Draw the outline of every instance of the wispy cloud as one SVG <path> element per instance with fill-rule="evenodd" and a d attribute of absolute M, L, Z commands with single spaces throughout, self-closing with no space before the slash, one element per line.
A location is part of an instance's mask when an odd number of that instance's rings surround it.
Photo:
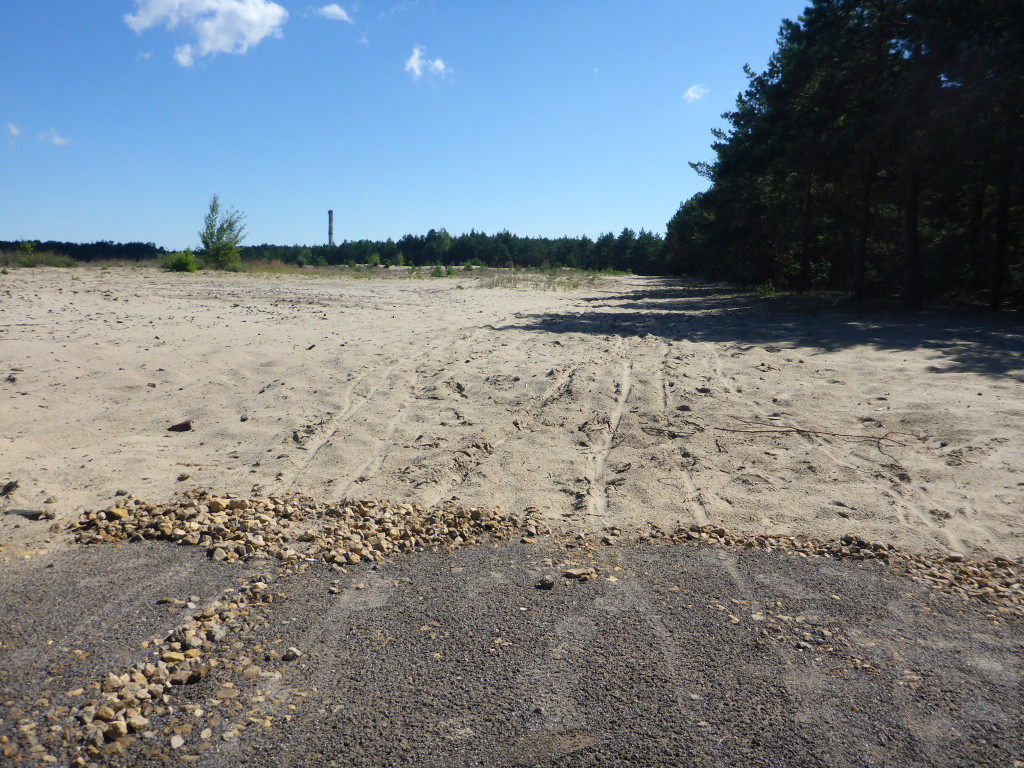
<path fill-rule="evenodd" d="M 382 10 L 379 15 L 380 19 L 408 10 L 414 7 L 418 4 L 419 0 L 402 0 L 404 1 L 395 4 L 390 9 Z"/>
<path fill-rule="evenodd" d="M 441 58 L 431 59 L 424 58 L 425 47 L 421 45 L 415 45 L 411 55 L 405 62 L 404 69 L 412 76 L 414 80 L 419 80 L 424 74 L 439 75 L 444 75 L 450 73 L 451 69 L 447 67 Z"/>
<path fill-rule="evenodd" d="M 281 37 L 282 28 L 288 18 L 288 12 L 281 6 L 269 0 L 135 0 L 136 11 L 123 17 L 124 22 L 137 33 L 162 25 L 171 31 L 183 26 L 192 28 L 196 38 L 195 45 L 187 43 L 175 49 L 174 58 L 183 66 L 192 66 L 195 58 L 220 53 L 244 54 L 248 49 L 268 37 Z"/>
<path fill-rule="evenodd" d="M 22 132 L 20 128 L 9 122 L 8 121 L 5 125 L 7 133 L 9 137 L 9 144 L 13 145 L 16 139 Z"/>
<path fill-rule="evenodd" d="M 66 146 L 70 143 L 68 139 L 58 134 L 54 128 L 51 128 L 48 133 L 43 133 L 39 135 L 39 140 L 43 142 L 51 144 L 55 146 Z"/>
<path fill-rule="evenodd" d="M 689 104 L 704 98 L 708 94 L 709 90 L 706 86 L 698 84 L 694 84 L 687 89 L 683 95 L 683 99 Z"/>
<path fill-rule="evenodd" d="M 151 52 L 140 52 L 136 57 L 136 61 L 149 61 L 152 55 Z"/>
<path fill-rule="evenodd" d="M 321 16 L 327 19 L 347 22 L 354 25 L 354 21 L 346 10 L 336 3 L 332 3 L 321 7 L 317 9 L 316 13 Z"/>

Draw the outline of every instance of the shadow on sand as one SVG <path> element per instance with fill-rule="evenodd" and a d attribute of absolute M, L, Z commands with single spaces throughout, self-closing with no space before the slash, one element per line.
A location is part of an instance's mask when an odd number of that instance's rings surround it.
<path fill-rule="evenodd" d="M 1020 313 L 1011 312 L 998 316 L 980 310 L 964 309 L 908 313 L 885 308 L 855 308 L 837 294 L 799 296 L 786 294 L 768 298 L 722 285 L 664 279 L 648 283 L 648 287 L 586 298 L 587 310 L 566 314 L 528 314 L 506 328 L 557 334 L 576 333 L 629 337 L 650 335 L 676 341 L 727 343 L 764 347 L 769 353 L 799 346 L 806 355 L 863 346 L 896 352 L 923 349 L 935 352 L 934 372 L 971 372 L 994 377 L 1007 377 L 1024 383 L 1024 341 Z"/>

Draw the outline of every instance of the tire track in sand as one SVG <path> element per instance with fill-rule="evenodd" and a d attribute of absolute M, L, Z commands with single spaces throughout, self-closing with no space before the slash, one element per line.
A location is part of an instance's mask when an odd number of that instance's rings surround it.
<path fill-rule="evenodd" d="M 585 474 L 587 485 L 586 495 L 587 501 L 587 515 L 602 517 L 607 516 L 608 492 L 608 483 L 605 475 L 607 459 L 613 447 L 632 387 L 632 374 L 633 364 L 631 360 L 623 359 L 619 381 L 616 384 L 617 395 L 616 404 L 609 418 L 609 423 L 606 437 L 596 451 L 590 452 L 587 456 L 587 467 Z"/>

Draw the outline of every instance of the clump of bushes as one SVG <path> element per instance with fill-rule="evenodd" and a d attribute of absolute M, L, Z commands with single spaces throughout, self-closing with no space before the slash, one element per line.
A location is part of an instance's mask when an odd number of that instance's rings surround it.
<path fill-rule="evenodd" d="M 201 267 L 191 248 L 187 248 L 185 251 L 175 252 L 166 254 L 161 260 L 161 265 L 163 269 L 176 272 L 196 272 Z"/>

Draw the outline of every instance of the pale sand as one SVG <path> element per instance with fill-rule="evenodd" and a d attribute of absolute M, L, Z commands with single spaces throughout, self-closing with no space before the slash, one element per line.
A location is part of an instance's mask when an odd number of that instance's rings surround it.
<path fill-rule="evenodd" d="M 0 560 L 64 546 L 67 538 L 25 518 L 50 509 L 62 525 L 109 501 L 120 487 L 155 502 L 194 486 L 238 494 L 300 492 L 326 499 L 381 497 L 433 505 L 448 500 L 518 512 L 534 506 L 552 522 L 591 529 L 718 522 L 740 533 L 770 532 L 836 537 L 849 532 L 916 550 L 1024 556 L 1024 339 L 1015 321 L 978 315 L 872 314 L 795 310 L 784 300 L 768 300 L 653 278 L 606 278 L 573 291 L 486 287 L 476 278 L 360 280 L 310 275 L 166 274 L 152 268 L 94 268 L 17 270 L 0 278 L 0 482 L 19 480 L 19 488 L 0 501 Z M 722 432 L 749 427 L 739 420 L 859 436 L 906 432 L 895 442 L 800 434 Z M 167 432 L 169 424 L 193 419 L 192 432 Z"/>

